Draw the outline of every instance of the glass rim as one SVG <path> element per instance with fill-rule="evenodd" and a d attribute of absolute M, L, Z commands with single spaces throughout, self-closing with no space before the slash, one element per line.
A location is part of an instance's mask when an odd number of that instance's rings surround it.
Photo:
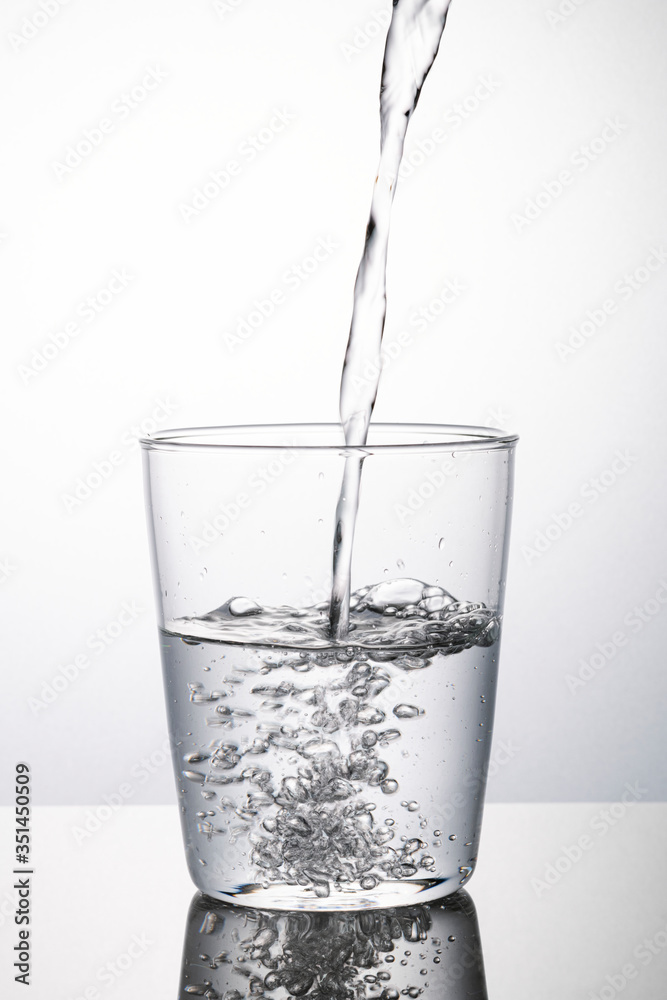
<path fill-rule="evenodd" d="M 512 450 L 520 436 L 499 429 L 473 425 L 427 424 L 392 422 L 373 422 L 370 429 L 371 439 L 374 430 L 399 434 L 412 433 L 416 438 L 432 436 L 433 440 L 371 442 L 365 445 L 347 445 L 343 440 L 336 443 L 276 443 L 269 440 L 261 441 L 195 440 L 209 436 L 255 435 L 296 432 L 341 433 L 341 424 L 329 422 L 307 423 L 246 424 L 167 429 L 140 438 L 139 443 L 145 451 L 183 452 L 256 451 L 283 451 L 287 449 L 299 452 L 316 453 L 369 454 L 398 452 L 451 451 L 455 452 Z"/>

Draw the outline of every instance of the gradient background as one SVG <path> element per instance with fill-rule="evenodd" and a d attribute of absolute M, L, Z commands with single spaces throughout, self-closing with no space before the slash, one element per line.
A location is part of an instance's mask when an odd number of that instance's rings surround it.
<path fill-rule="evenodd" d="M 6 348 L 2 373 L 4 505 L 0 543 L 5 685 L 1 749 L 7 771 L 18 758 L 31 762 L 37 803 L 96 805 L 126 786 L 128 802 L 173 801 L 143 507 L 137 435 L 158 426 L 337 419 L 338 383 L 378 149 L 377 92 L 388 0 L 219 0 L 69 0 L 23 41 L 20 26 L 41 9 L 35 2 L 4 0 L 0 18 L 3 139 L 0 265 Z M 667 797 L 665 642 L 667 631 L 665 316 L 667 297 L 666 83 L 667 6 L 660 0 L 455 0 L 446 37 L 408 136 L 414 170 L 398 187 L 390 257 L 387 344 L 407 328 L 413 339 L 383 374 L 376 419 L 493 424 L 521 433 L 495 751 L 488 799 L 510 801 L 614 800 L 637 781 L 646 801 Z M 338 246 L 243 344 L 231 350 L 225 336 L 307 256 L 322 237 Z M 189 223 L 181 207 L 233 157 L 244 164 L 240 174 Z M 418 332 L 409 319 L 449 282 L 465 288 L 441 317 Z M 295 117 L 250 163 L 238 150 L 269 122 L 277 108 Z M 81 302 L 105 290 L 114 270 L 127 272 L 127 285 L 90 323 L 77 312 Z M 75 506 L 66 497 L 114 451 L 120 457 L 109 478 Z M 56 167 L 106 117 L 113 129 L 69 172 Z M 80 332 L 39 371 L 27 370 L 52 336 L 77 320 Z M 91 648 L 91 635 L 111 627 L 126 603 L 136 615 L 110 644 Z M 151 69 L 155 88 L 124 113 L 119 106 Z M 597 142 L 609 119 L 616 123 L 614 140 Z M 438 127 L 446 137 L 433 151 L 427 142 Z M 2 800 L 10 802 L 10 779 L 1 783 Z M 569 523 L 563 515 L 573 503 L 580 514 Z M 531 222 L 520 221 L 538 195 Z"/>

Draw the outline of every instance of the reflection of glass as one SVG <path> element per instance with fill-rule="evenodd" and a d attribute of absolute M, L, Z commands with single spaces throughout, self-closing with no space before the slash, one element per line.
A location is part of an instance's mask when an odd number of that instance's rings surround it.
<path fill-rule="evenodd" d="M 186 927 L 180 997 L 199 996 L 212 1000 L 273 997 L 277 1000 L 299 997 L 321 1000 L 397 1000 L 401 997 L 449 1000 L 488 1000 L 475 905 L 464 890 L 431 904 L 367 911 L 279 912 L 229 906 L 198 893 L 192 901 Z"/>

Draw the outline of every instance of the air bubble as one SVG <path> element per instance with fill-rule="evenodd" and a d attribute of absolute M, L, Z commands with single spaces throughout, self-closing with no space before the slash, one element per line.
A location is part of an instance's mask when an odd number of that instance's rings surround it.
<path fill-rule="evenodd" d="M 204 784 L 206 777 L 203 773 L 199 772 L 191 771 L 186 771 L 182 771 L 182 775 L 190 781 L 195 783 Z"/>
<path fill-rule="evenodd" d="M 245 617 L 247 616 L 261 614 L 263 610 L 257 603 L 245 597 L 239 597 L 231 599 L 228 605 L 229 613 L 236 617 Z"/>
<path fill-rule="evenodd" d="M 414 718 L 424 714 L 424 710 L 412 705 L 404 704 L 398 704 L 393 709 L 393 713 L 397 718 L 406 719 Z"/>
<path fill-rule="evenodd" d="M 391 742 L 401 737 L 401 732 L 397 729 L 390 729 L 384 731 L 379 734 L 379 739 L 382 745 L 386 745 Z"/>

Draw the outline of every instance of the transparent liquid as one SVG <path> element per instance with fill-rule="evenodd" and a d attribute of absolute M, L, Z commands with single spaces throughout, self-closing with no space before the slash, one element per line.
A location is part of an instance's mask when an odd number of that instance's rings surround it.
<path fill-rule="evenodd" d="M 251 908 L 242 910 L 199 896 L 193 900 L 186 927 L 180 996 L 204 996 L 212 1000 L 240 1000 L 245 996 L 282 998 L 286 996 L 336 1000 L 398 1000 L 402 997 L 444 1000 L 488 1000 L 476 914 L 470 897 L 463 891 L 438 904 L 409 906 L 365 912 L 278 913 Z"/>
<path fill-rule="evenodd" d="M 370 422 L 378 390 L 381 366 L 380 355 L 386 315 L 386 275 L 391 213 L 409 122 L 416 108 L 423 85 L 436 57 L 444 31 L 451 0 L 394 0 L 384 57 L 380 93 L 381 144 L 379 164 L 373 194 L 364 250 L 355 283 L 352 321 L 341 380 L 340 415 L 347 446 L 362 446 L 366 444 Z M 337 507 L 333 555 L 333 580 L 330 613 L 331 636 L 344 639 L 348 628 L 351 570 L 355 524 L 359 500 L 363 460 L 352 454 L 347 460 Z M 364 377 L 367 369 L 377 372 L 375 379 Z"/>
<path fill-rule="evenodd" d="M 460 604 L 439 588 L 406 579 L 364 589 L 353 595 L 350 625 L 355 644 L 332 643 L 328 636 L 327 607 L 262 609 L 238 597 L 205 617 L 172 621 L 162 633 L 162 657 L 187 858 L 195 884 L 208 895 L 230 901 L 250 894 L 253 904 L 269 908 L 345 908 L 395 905 L 416 894 L 427 900 L 455 891 L 467 881 L 475 866 L 493 716 L 500 626 L 496 614 L 481 605 Z"/>

